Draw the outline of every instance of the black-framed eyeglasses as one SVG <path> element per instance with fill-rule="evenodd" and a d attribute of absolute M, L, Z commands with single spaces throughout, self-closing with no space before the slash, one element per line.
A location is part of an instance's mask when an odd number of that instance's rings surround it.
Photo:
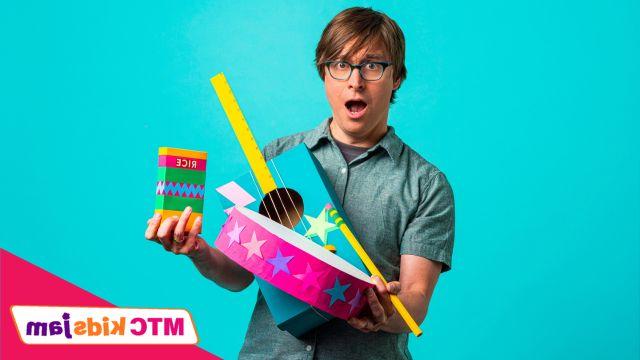
<path fill-rule="evenodd" d="M 389 62 L 374 62 L 366 61 L 360 64 L 352 64 L 345 61 L 327 61 L 323 64 L 327 67 L 332 78 L 343 81 L 349 79 L 352 73 L 354 68 L 358 69 L 362 78 L 367 81 L 375 81 L 380 79 L 383 75 L 386 68 L 393 64 Z"/>

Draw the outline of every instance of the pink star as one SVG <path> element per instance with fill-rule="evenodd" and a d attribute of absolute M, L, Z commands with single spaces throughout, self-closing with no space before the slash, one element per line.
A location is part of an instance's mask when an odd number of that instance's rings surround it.
<path fill-rule="evenodd" d="M 353 298 L 353 299 L 348 302 L 351 306 L 349 312 L 350 315 L 354 308 L 358 306 L 361 300 L 362 296 L 362 294 L 358 288 L 357 292 Z"/>
<path fill-rule="evenodd" d="M 303 281 L 302 288 L 307 288 L 312 286 L 316 288 L 321 289 L 321 287 L 318 280 L 323 273 L 324 275 L 324 271 L 313 271 L 309 263 L 307 263 L 306 271 L 303 273 L 292 275 L 296 278 Z"/>
<path fill-rule="evenodd" d="M 236 243 L 240 244 L 240 234 L 245 227 L 245 226 L 238 227 L 238 222 L 237 220 L 235 224 L 233 230 L 227 233 L 227 235 L 229 239 L 228 247 L 230 247 L 232 243 L 236 242 Z"/>
<path fill-rule="evenodd" d="M 263 256 L 261 252 L 261 246 L 268 240 L 259 240 L 258 241 L 254 230 L 252 234 L 251 241 L 241 244 L 244 247 L 248 250 L 246 259 L 248 260 L 252 255 L 254 255 L 262 259 L 263 259 Z"/>

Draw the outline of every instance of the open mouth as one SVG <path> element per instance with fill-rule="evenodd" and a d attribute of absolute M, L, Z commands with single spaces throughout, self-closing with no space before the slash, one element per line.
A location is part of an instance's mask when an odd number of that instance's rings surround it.
<path fill-rule="evenodd" d="M 350 100 L 345 103 L 345 106 L 347 110 L 347 112 L 351 118 L 357 118 L 361 117 L 364 113 L 367 107 L 367 103 L 363 101 L 359 100 Z"/>

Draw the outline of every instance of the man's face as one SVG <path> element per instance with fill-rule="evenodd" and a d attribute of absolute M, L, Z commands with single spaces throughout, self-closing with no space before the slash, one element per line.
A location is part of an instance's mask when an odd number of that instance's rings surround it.
<path fill-rule="evenodd" d="M 394 83 L 393 78 L 393 66 L 389 66 L 384 72 L 381 79 L 373 81 L 365 81 L 361 76 L 358 70 L 354 68 L 349 80 L 336 80 L 329 74 L 329 70 L 325 68 L 324 82 L 326 95 L 333 112 L 333 125 L 337 125 L 342 133 L 352 139 L 363 140 L 383 134 L 386 130 L 387 120 L 390 103 L 391 92 L 400 86 L 400 80 Z M 365 61 L 375 61 L 390 62 L 390 58 L 381 43 L 377 42 L 371 47 L 359 51 L 351 58 L 329 59 L 346 61 L 353 64 L 359 64 Z M 347 54 L 354 41 L 346 45 L 341 54 Z"/>

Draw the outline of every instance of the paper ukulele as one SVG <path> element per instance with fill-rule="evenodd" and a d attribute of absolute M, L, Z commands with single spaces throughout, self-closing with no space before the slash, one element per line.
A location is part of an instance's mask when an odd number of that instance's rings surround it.
<path fill-rule="evenodd" d="M 162 214 L 162 220 L 172 216 L 180 216 L 186 206 L 192 207 L 193 211 L 188 220 L 186 231 L 190 230 L 196 218 L 203 215 L 205 187 L 205 176 L 207 153 L 205 152 L 165 147 L 159 147 L 158 176 L 156 189 L 155 212 Z"/>
<path fill-rule="evenodd" d="M 358 314 L 366 302 L 365 290 L 374 286 L 368 275 L 347 262 L 299 234 L 280 224 L 249 209 L 237 206 L 232 208 L 215 243 L 216 247 L 227 256 L 256 276 L 290 295 L 331 315 L 345 320 Z"/>

